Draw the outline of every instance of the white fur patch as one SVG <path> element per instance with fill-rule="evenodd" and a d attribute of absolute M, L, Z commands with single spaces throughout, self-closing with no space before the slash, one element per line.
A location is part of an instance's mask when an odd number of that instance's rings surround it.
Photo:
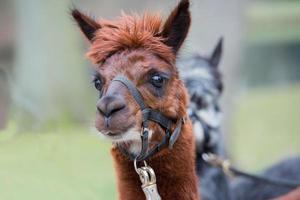
<path fill-rule="evenodd" d="M 197 123 L 196 121 L 193 125 L 195 135 L 197 147 L 199 145 L 202 145 L 204 141 L 204 130 L 201 123 L 197 121 Z"/>
<path fill-rule="evenodd" d="M 129 148 L 129 152 L 132 154 L 137 155 L 140 153 L 141 149 L 141 139 L 140 132 L 139 128 L 135 127 L 128 130 L 124 133 L 118 135 L 114 137 L 105 135 L 105 134 L 100 133 L 100 135 L 104 136 L 104 138 L 109 140 L 116 144 L 117 143 L 128 143 L 130 144 Z M 149 140 L 150 140 L 153 134 L 153 131 L 150 130 L 149 133 Z"/>
<path fill-rule="evenodd" d="M 139 135 L 139 140 L 127 140 L 132 143 L 130 143 L 129 152 L 134 155 L 138 155 L 141 151 L 141 147 L 142 148 L 140 136 Z M 152 136 L 153 132 L 154 131 L 149 130 L 149 137 L 148 135 L 149 139 L 147 140 L 150 140 Z"/>
<path fill-rule="evenodd" d="M 198 110 L 197 113 L 197 115 L 203 119 L 206 123 L 212 127 L 217 128 L 220 126 L 222 118 L 222 116 L 221 112 L 216 112 L 213 107 L 209 107 L 207 108 L 202 110 Z"/>
<path fill-rule="evenodd" d="M 139 155 L 139 154 L 141 151 L 141 146 L 142 146 L 140 141 L 138 142 L 133 142 L 131 143 L 129 148 L 129 152 L 134 155 Z"/>
<path fill-rule="evenodd" d="M 182 73 L 183 76 L 186 77 L 201 77 L 201 78 L 209 80 L 212 79 L 212 76 L 209 71 L 205 68 L 192 68 L 194 69 L 187 70 Z"/>
<path fill-rule="evenodd" d="M 139 132 L 138 128 L 134 127 L 135 128 L 132 128 L 126 131 L 126 132 L 120 135 L 122 136 L 118 139 L 113 141 L 116 142 L 136 142 L 140 141 L 140 130 Z"/>

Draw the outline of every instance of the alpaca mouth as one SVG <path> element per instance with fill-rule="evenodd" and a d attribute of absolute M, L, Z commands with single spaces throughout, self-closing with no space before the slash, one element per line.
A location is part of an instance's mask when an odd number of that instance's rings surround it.
<path fill-rule="evenodd" d="M 114 132 L 110 131 L 103 131 L 99 132 L 107 139 L 110 140 L 115 143 L 124 143 L 136 141 L 140 141 L 140 132 L 138 128 L 136 127 L 132 127 L 125 131 L 118 131 Z"/>
<path fill-rule="evenodd" d="M 119 132 L 113 132 L 107 131 L 109 132 L 101 132 L 102 134 L 103 135 L 107 138 L 111 140 L 119 140 L 123 137 L 121 136 L 125 133 Z"/>
<path fill-rule="evenodd" d="M 120 141 L 122 141 L 125 136 L 134 129 L 138 130 L 136 126 L 136 122 L 135 122 L 133 117 L 129 117 L 126 119 L 128 119 L 127 123 L 126 121 L 121 123 L 119 122 L 123 119 L 118 118 L 118 116 L 115 116 L 109 125 L 108 127 L 105 123 L 105 122 L 104 118 L 99 115 L 98 114 L 96 118 L 95 125 L 96 129 L 98 132 L 103 138 L 113 142 Z"/>
<path fill-rule="evenodd" d="M 112 137 L 117 136 L 115 135 L 120 133 L 117 133 L 107 132 L 109 133 L 105 134 Z"/>

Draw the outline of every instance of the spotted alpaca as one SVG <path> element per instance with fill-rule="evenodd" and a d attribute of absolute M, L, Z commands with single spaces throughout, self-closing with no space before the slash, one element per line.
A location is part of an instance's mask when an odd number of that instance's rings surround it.
<path fill-rule="evenodd" d="M 202 199 L 207 200 L 218 199 L 225 200 L 229 199 L 229 184 L 226 176 L 222 170 L 211 166 L 205 163 L 202 158 L 202 154 L 209 152 L 224 156 L 225 156 L 224 144 L 220 128 L 222 115 L 219 104 L 219 100 L 221 96 L 223 88 L 223 83 L 221 79 L 221 75 L 218 68 L 222 55 L 223 43 L 223 39 L 221 38 L 210 56 L 205 57 L 198 55 L 193 56 L 188 58 L 180 59 L 178 63 L 181 69 L 180 73 L 190 94 L 189 115 L 193 122 L 194 132 L 197 144 L 196 158 L 197 172 L 200 179 L 199 187 Z"/>
<path fill-rule="evenodd" d="M 218 67 L 219 62 L 222 54 L 222 38 L 211 55 L 206 58 L 198 55 L 180 60 L 179 66 L 182 65 L 181 76 L 183 77 L 191 98 L 191 102 L 189 106 L 189 113 L 190 117 L 193 121 L 194 131 L 197 142 L 197 172 L 200 179 L 200 192 L 203 200 L 226 200 L 230 199 L 237 200 L 250 200 L 254 199 L 259 200 L 277 198 L 281 200 L 300 199 L 300 189 L 293 191 L 289 188 L 284 188 L 263 183 L 258 182 L 254 180 L 243 178 L 239 178 L 228 180 L 222 170 L 209 165 L 204 162 L 201 155 L 208 152 L 220 155 L 226 159 L 226 155 L 220 128 L 221 118 L 222 114 L 219 105 L 219 99 L 222 93 L 223 85 Z M 293 181 L 300 180 L 299 165 L 300 167 L 300 157 L 296 157 L 284 160 L 268 168 L 261 173 L 262 176 L 271 177 L 275 177 Z M 286 196 L 279 197 L 290 191 Z"/>

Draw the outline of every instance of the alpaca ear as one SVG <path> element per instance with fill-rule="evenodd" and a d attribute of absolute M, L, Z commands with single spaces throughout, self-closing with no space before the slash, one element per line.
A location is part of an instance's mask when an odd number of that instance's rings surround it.
<path fill-rule="evenodd" d="M 71 12 L 71 14 L 74 19 L 77 23 L 77 24 L 80 28 L 83 33 L 89 41 L 92 41 L 94 37 L 95 32 L 102 27 L 102 26 L 93 19 L 82 13 L 78 10 L 77 9 L 73 9 Z"/>
<path fill-rule="evenodd" d="M 177 6 L 171 13 L 164 25 L 161 36 L 165 39 L 165 44 L 171 47 L 175 53 L 177 53 L 185 39 L 189 30 L 190 25 L 191 21 L 191 15 L 189 9 L 190 4 L 189 0 L 181 0 L 179 4 Z"/>
<path fill-rule="evenodd" d="M 223 47 L 223 37 L 221 37 L 218 42 L 218 43 L 215 48 L 210 58 L 210 62 L 212 66 L 213 67 L 217 68 L 221 59 L 222 55 Z"/>

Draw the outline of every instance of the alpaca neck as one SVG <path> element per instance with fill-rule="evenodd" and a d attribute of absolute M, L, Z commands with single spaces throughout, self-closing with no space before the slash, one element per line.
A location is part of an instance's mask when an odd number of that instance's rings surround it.
<path fill-rule="evenodd" d="M 190 116 L 195 118 L 194 125 L 194 132 L 196 136 L 197 144 L 196 163 L 197 169 L 197 173 L 201 180 L 200 188 L 200 192 L 203 199 L 222 199 L 226 200 L 230 199 L 230 195 L 228 179 L 222 170 L 214 167 L 204 161 L 202 157 L 203 153 L 213 153 L 218 155 L 222 157 L 226 156 L 222 134 L 220 127 L 220 121 L 221 112 L 219 109 L 215 109 L 219 106 L 216 103 L 213 107 L 212 113 L 206 110 L 197 109 L 199 110 L 193 110 L 190 113 L 194 112 L 192 116 Z M 210 136 L 209 140 L 203 139 L 206 135 Z M 210 119 L 220 119 L 214 121 Z M 196 114 L 197 118 L 194 117 Z"/>
<path fill-rule="evenodd" d="M 163 200 L 172 200 L 176 199 L 185 200 L 200 200 L 197 187 L 197 179 L 195 167 L 195 143 L 190 122 L 187 122 L 182 128 L 182 132 L 172 150 L 166 148 L 148 160 L 148 165 L 154 169 L 156 175 L 158 192 Z M 116 171 L 119 197 L 120 200 L 145 200 L 145 196 L 141 188 L 141 183 L 139 177 L 135 171 L 133 166 L 133 162 L 124 156 L 117 148 L 113 148 L 112 151 Z"/>

